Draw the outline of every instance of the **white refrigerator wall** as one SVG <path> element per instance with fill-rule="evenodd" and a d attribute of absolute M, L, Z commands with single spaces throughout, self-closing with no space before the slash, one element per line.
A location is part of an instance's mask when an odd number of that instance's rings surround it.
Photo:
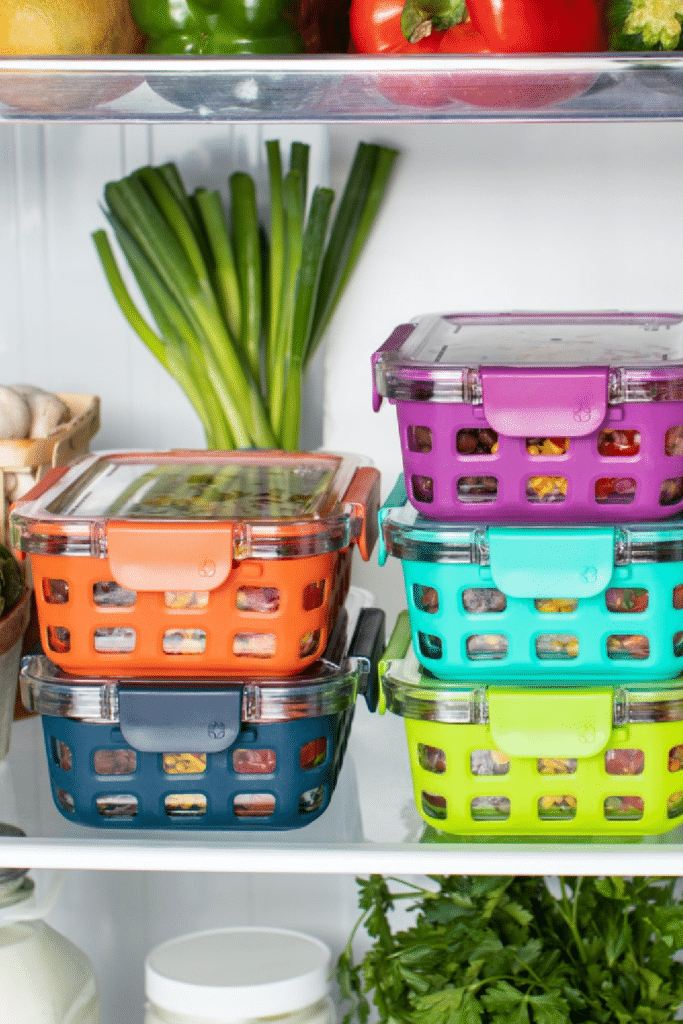
<path fill-rule="evenodd" d="M 60 390 L 98 393 L 102 401 L 102 426 L 94 445 L 105 448 L 203 445 L 200 423 L 183 394 L 128 327 L 113 300 L 96 257 L 89 233 L 106 223 L 100 207 L 104 183 L 148 162 L 177 161 L 188 188 L 200 185 L 224 189 L 231 169 L 251 170 L 264 197 L 263 146 L 267 138 L 309 141 L 312 147 L 311 183 L 330 182 L 339 195 L 358 140 L 380 141 L 400 150 L 392 182 L 375 228 L 348 287 L 307 386 L 303 446 L 323 445 L 369 455 L 382 471 L 385 495 L 401 469 L 394 409 L 386 403 L 377 415 L 371 408 L 370 356 L 397 324 L 418 313 L 441 310 L 568 309 L 683 309 L 683 207 L 680 201 L 683 133 L 675 122 L 644 124 L 588 124 L 336 125 L 332 127 L 295 125 L 61 125 L 0 127 L 0 304 L 1 382 L 25 381 Z M 379 572 L 374 557 L 369 565 L 357 564 L 357 582 L 378 594 L 391 617 L 403 605 L 400 567 L 394 558 Z"/>
<path fill-rule="evenodd" d="M 284 160 L 292 139 L 311 142 L 310 187 L 327 178 L 327 135 L 317 126 L 225 126 L 67 125 L 49 126 L 0 126 L 0 223 L 2 227 L 0 299 L 0 354 L 2 383 L 28 382 L 56 390 L 97 393 L 102 400 L 102 427 L 95 443 L 100 447 L 130 447 L 203 446 L 201 423 L 180 389 L 129 328 L 112 297 L 97 257 L 90 233 L 108 224 L 102 210 L 104 185 L 145 164 L 176 161 L 188 192 L 199 186 L 220 190 L 227 200 L 229 173 L 241 169 L 253 174 L 261 201 L 268 195 L 264 144 L 268 138 L 281 138 Z M 305 433 L 320 436 L 320 412 L 304 419 Z M 138 295 L 115 241 L 112 246 L 134 295 Z M 318 384 L 320 359 L 314 369 Z"/>
<path fill-rule="evenodd" d="M 380 141 L 400 149 L 392 183 L 375 229 L 342 301 L 309 385 L 304 443 L 364 453 L 382 470 L 385 496 L 401 468 L 394 409 L 387 405 L 376 415 L 371 408 L 370 356 L 398 323 L 418 313 L 441 310 L 588 309 L 683 309 L 683 205 L 680 201 L 683 132 L 677 123 L 627 124 L 539 124 L 272 126 L 0 126 L 0 382 L 26 381 L 57 390 L 92 392 L 102 397 L 102 425 L 96 448 L 202 446 L 200 425 L 183 395 L 128 328 L 111 297 L 94 252 L 89 232 L 106 223 L 99 207 L 104 183 L 148 162 L 177 161 L 188 185 L 223 186 L 231 169 L 257 170 L 266 138 L 303 139 L 313 143 L 312 181 L 328 181 L 340 191 L 358 139 Z M 226 923 L 279 923 L 303 928 L 329 940 L 337 953 L 356 916 L 354 879 L 323 875 L 313 878 L 74 872 L 50 921 L 90 953 L 103 991 L 103 1024 L 142 1024 L 142 961 L 148 947 L 176 933 Z M 371 590 L 386 610 L 389 629 L 404 601 L 400 568 L 393 558 L 380 570 L 374 557 L 366 566 L 357 558 L 355 583 Z"/>
<path fill-rule="evenodd" d="M 329 333 L 326 353 L 324 423 L 326 445 L 368 452 L 382 472 L 385 497 L 402 467 L 395 409 L 385 402 L 377 415 L 372 411 L 370 357 L 396 326 L 417 314 L 442 311 L 569 310 L 588 309 L 683 310 L 683 211 L 679 199 L 683 154 L 683 132 L 677 124 L 511 124 L 349 126 L 333 130 L 331 149 L 333 183 L 343 173 L 357 137 L 396 145 L 400 150 L 392 185 L 378 222 Z M 380 596 L 391 622 L 404 603 L 400 562 L 390 557 L 383 569 L 359 566 L 356 579 Z"/>

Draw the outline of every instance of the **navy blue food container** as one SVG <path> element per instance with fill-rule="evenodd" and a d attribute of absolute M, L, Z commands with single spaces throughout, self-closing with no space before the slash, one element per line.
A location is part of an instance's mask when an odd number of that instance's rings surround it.
<path fill-rule="evenodd" d="M 191 681 L 191 686 L 176 680 L 145 685 L 145 680 L 73 679 L 41 654 L 24 657 L 19 681 L 25 708 L 41 715 L 54 805 L 66 819 L 84 825 L 116 829 L 145 828 L 173 830 L 280 830 L 300 828 L 320 816 L 329 804 L 342 764 L 358 696 L 362 694 L 372 712 L 378 699 L 377 666 L 385 641 L 385 616 L 381 610 L 364 606 L 358 613 L 351 641 L 346 609 L 340 615 L 324 656 L 298 677 L 282 679 Z"/>

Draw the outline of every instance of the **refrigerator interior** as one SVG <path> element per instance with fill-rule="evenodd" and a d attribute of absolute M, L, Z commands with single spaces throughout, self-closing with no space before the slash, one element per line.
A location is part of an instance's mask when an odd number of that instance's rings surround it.
<path fill-rule="evenodd" d="M 89 234 L 106 223 L 99 206 L 103 185 L 142 164 L 176 160 L 188 186 L 222 187 L 234 168 L 263 173 L 263 141 L 300 139 L 311 142 L 311 179 L 340 189 L 359 138 L 397 147 L 399 155 L 386 201 L 308 380 L 302 445 L 363 453 L 381 469 L 385 497 L 402 468 L 394 412 L 387 402 L 376 415 L 371 407 L 370 356 L 396 325 L 418 313 L 447 310 L 578 309 L 680 310 L 683 291 L 683 210 L 678 200 L 683 134 L 675 121 L 635 123 L 287 124 L 29 124 L 0 126 L 1 352 L 4 383 L 24 381 L 51 389 L 95 393 L 102 399 L 102 425 L 92 448 L 202 447 L 200 424 L 183 395 L 126 325 L 107 288 Z M 48 920 L 91 955 L 102 992 L 102 1024 L 142 1024 L 142 966 L 147 949 L 173 934 L 224 924 L 277 924 L 309 931 L 340 951 L 357 915 L 354 875 L 375 871 L 402 875 L 454 871 L 678 874 L 681 829 L 651 841 L 614 846 L 497 844 L 420 848 L 402 722 L 392 715 L 370 715 L 359 701 L 345 764 L 331 805 L 320 820 L 303 829 L 274 835 L 215 833 L 171 837 L 134 831 L 107 835 L 64 822 L 52 806 L 38 720 L 15 723 L 9 761 L 0 766 L 0 820 L 25 820 L 31 841 L 11 856 L 27 855 L 38 886 L 46 886 L 53 868 L 66 869 L 63 889 Z M 372 593 L 387 615 L 387 631 L 405 604 L 399 561 L 364 563 L 354 555 L 354 583 Z"/>

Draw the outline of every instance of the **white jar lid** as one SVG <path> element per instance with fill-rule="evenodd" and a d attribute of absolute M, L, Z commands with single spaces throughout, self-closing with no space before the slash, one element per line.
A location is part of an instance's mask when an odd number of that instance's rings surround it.
<path fill-rule="evenodd" d="M 331 954 L 327 946 L 314 937 L 286 929 L 254 927 L 240 927 L 210 930 L 178 937 L 155 947 L 145 960 L 145 988 L 148 999 L 160 1008 L 213 1022 L 233 1022 L 293 1012 L 315 1003 L 328 993 Z"/>

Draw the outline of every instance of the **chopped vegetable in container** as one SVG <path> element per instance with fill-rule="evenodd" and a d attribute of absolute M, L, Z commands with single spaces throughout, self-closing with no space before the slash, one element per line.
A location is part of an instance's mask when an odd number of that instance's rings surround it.
<path fill-rule="evenodd" d="M 182 831 L 199 829 L 254 830 L 294 829 L 307 825 L 326 809 L 336 786 L 353 720 L 356 698 L 362 693 L 371 712 L 378 702 L 377 664 L 385 645 L 383 611 L 371 607 L 369 593 L 353 589 L 333 628 L 323 656 L 293 678 L 272 676 L 246 680 L 230 679 L 204 681 L 174 678 L 154 682 L 67 674 L 42 655 L 27 656 L 22 662 L 21 689 L 25 707 L 41 715 L 52 794 L 56 807 L 71 823 L 112 829 L 147 828 Z"/>
<path fill-rule="evenodd" d="M 680 511 L 683 500 L 683 318 L 676 313 L 560 313 L 449 314 L 420 317 L 398 326 L 372 357 L 374 409 L 378 411 L 385 397 L 396 407 L 407 497 L 423 515 L 441 521 L 614 522 L 669 518 Z"/>
<path fill-rule="evenodd" d="M 485 681 L 437 680 L 421 666 L 411 643 L 407 612 L 402 612 L 380 664 L 381 707 L 404 718 L 416 807 L 425 822 L 455 836 L 623 836 L 660 834 L 679 826 L 683 812 L 683 784 L 679 775 L 683 766 L 683 692 L 679 678 L 662 681 L 605 681 L 579 690 L 566 686 L 561 678 L 554 686 L 488 686 Z"/>
<path fill-rule="evenodd" d="M 62 669 L 76 674 L 182 676 L 298 674 L 323 653 L 331 629 L 350 585 L 352 549 L 357 544 L 364 559 L 369 558 L 377 536 L 379 473 L 362 458 L 332 453 L 259 452 L 125 452 L 83 457 L 70 467 L 60 467 L 15 506 L 11 519 L 15 547 L 22 556 L 30 555 L 43 648 Z"/>
<path fill-rule="evenodd" d="M 627 522 L 616 524 L 558 524 L 441 522 L 421 515 L 408 500 L 402 475 L 380 511 L 379 561 L 382 566 L 390 554 L 401 560 L 414 651 L 424 668 L 439 679 L 483 680 L 495 684 L 517 680 L 529 685 L 552 680 L 571 687 L 604 680 L 669 679 L 683 671 L 683 520 Z"/>

